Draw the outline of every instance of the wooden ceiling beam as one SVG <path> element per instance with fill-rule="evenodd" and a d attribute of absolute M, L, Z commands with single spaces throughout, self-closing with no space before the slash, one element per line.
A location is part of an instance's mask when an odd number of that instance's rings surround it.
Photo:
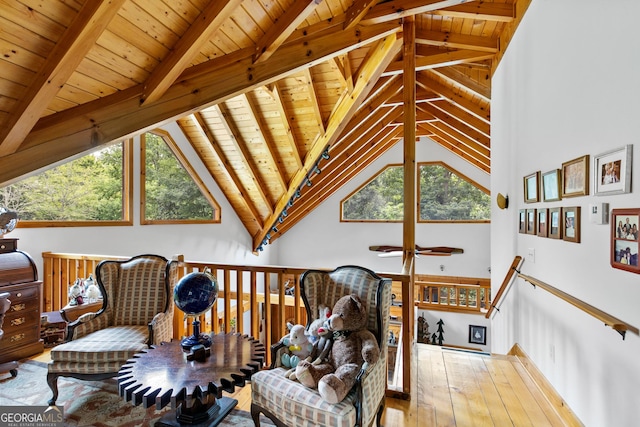
<path fill-rule="evenodd" d="M 208 42 L 216 32 L 235 10 L 239 7 L 243 0 L 219 0 L 209 2 L 197 18 L 189 28 L 186 33 L 182 35 L 170 52 L 154 70 L 145 82 L 140 99 L 140 104 L 153 102 L 159 99 L 178 78 L 185 69 L 190 66 L 194 58 L 199 54 L 203 44 Z"/>
<path fill-rule="evenodd" d="M 316 8 L 323 0 L 297 0 L 289 7 L 285 11 L 283 15 L 277 18 L 264 35 L 256 44 L 254 58 L 254 63 L 258 63 L 266 61 L 286 40 L 294 31 Z"/>
<path fill-rule="evenodd" d="M 416 43 L 433 46 L 444 47 L 455 49 L 464 49 L 492 53 L 498 52 L 498 39 L 493 37 L 477 36 L 438 31 L 421 30 L 416 32 Z"/>
<path fill-rule="evenodd" d="M 409 16 L 436 11 L 436 10 L 470 2 L 476 0 L 392 0 L 394 1 L 384 2 L 376 5 L 363 17 L 360 23 L 367 25 L 397 20 Z"/>
<path fill-rule="evenodd" d="M 224 102 L 223 102 L 212 107 L 220 119 L 222 125 L 226 133 L 230 136 L 230 140 L 235 149 L 235 153 L 244 166 L 243 181 L 243 192 L 248 194 L 257 193 L 259 197 L 259 201 L 254 197 L 250 197 L 251 203 L 256 205 L 255 211 L 259 210 L 258 204 L 262 205 L 268 212 L 267 216 L 272 215 L 273 211 L 271 202 L 265 189 L 266 186 L 257 168 L 242 136 Z M 253 190 L 247 185 L 247 181 L 253 184 L 256 189 Z M 241 170 L 243 168 L 233 168 Z"/>
<path fill-rule="evenodd" d="M 464 135 L 468 138 L 475 141 L 481 145 L 488 148 L 490 147 L 490 137 L 478 131 L 465 123 L 459 121 L 443 111 L 436 108 L 431 103 L 424 103 L 426 104 L 421 104 L 416 108 L 420 111 L 423 111 L 431 116 L 436 118 L 450 127 L 457 129 L 457 131 Z"/>
<path fill-rule="evenodd" d="M 354 0 L 352 5 L 347 9 L 345 21 L 342 28 L 346 29 L 351 28 L 360 23 L 361 20 L 370 10 L 377 2 L 377 0 Z"/>
<path fill-rule="evenodd" d="M 419 85 L 416 89 L 416 103 L 425 103 L 429 102 L 444 99 L 439 95 L 434 93 Z M 385 103 L 386 106 L 393 105 L 402 105 L 404 101 L 402 93 L 400 93 L 388 99 Z"/>
<path fill-rule="evenodd" d="M 487 59 L 491 59 L 494 53 L 481 52 L 473 50 L 463 49 L 465 50 L 456 50 L 444 52 L 429 56 L 421 56 L 416 58 L 416 72 L 437 68 L 460 64 L 464 63 L 481 61 Z M 384 75 L 402 74 L 403 70 L 403 61 L 396 61 L 389 66 L 385 71 Z"/>
<path fill-rule="evenodd" d="M 479 169 L 489 174 L 490 172 L 490 165 L 483 161 L 476 158 L 460 147 L 456 141 L 452 141 L 447 138 L 437 134 L 432 134 L 429 138 L 454 154 L 458 156 Z"/>
<path fill-rule="evenodd" d="M 491 97 L 491 87 L 480 84 L 465 74 L 457 70 L 453 67 L 445 67 L 441 68 L 435 68 L 429 71 L 435 74 L 469 90 L 480 97 L 485 101 L 490 103 Z"/>
<path fill-rule="evenodd" d="M 489 161 L 491 153 L 490 148 L 470 138 L 466 135 L 462 133 L 455 128 L 450 126 L 447 123 L 440 121 L 425 123 L 424 127 L 440 135 L 448 135 L 449 139 L 457 141 L 464 146 L 477 153 L 485 159 Z M 439 133 L 434 130 L 437 129 Z"/>
<path fill-rule="evenodd" d="M 44 63 L 38 71 L 25 92 L 18 97 L 19 100 L 0 129 L 0 156 L 5 156 L 16 152 L 43 113 L 78 66 L 117 13 L 126 0 L 95 0 L 84 4 L 73 21 L 53 48 Z"/>
<path fill-rule="evenodd" d="M 317 123 L 318 123 L 318 130 L 321 136 L 325 133 L 325 126 L 320 109 L 319 102 L 316 92 L 314 84 L 314 80 L 311 73 L 312 68 L 309 68 L 303 71 L 307 79 L 307 88 L 309 93 L 310 101 L 312 104 Z"/>
<path fill-rule="evenodd" d="M 480 119 L 476 116 L 471 114 L 452 103 L 447 100 L 437 100 L 428 103 L 437 109 L 442 111 L 452 118 L 467 126 L 468 126 L 481 133 L 486 137 L 490 138 L 490 124 Z"/>
<path fill-rule="evenodd" d="M 382 24 L 364 29 L 359 28 L 343 31 L 339 28 L 322 36 L 303 38 L 284 45 L 266 62 L 254 65 L 252 59 L 253 49 L 245 49 L 236 54 L 222 56 L 221 61 L 213 60 L 192 67 L 157 101 L 139 106 L 142 84 L 96 100 L 40 119 L 16 153 L 0 158 L 0 185 L 5 185 L 31 173 L 36 173 L 60 162 L 120 139 L 130 137 L 190 113 L 275 81 L 285 76 L 391 35 L 395 38 L 400 26 L 392 24 Z"/>
<path fill-rule="evenodd" d="M 482 169 L 489 168 L 490 162 L 490 158 L 469 147 L 468 145 L 453 137 L 449 133 L 442 130 L 438 127 L 431 123 L 423 123 L 419 125 L 430 132 L 441 141 L 446 141 L 445 147 L 452 151 L 455 149 L 457 154 L 466 159 L 472 159 L 474 164 Z"/>
<path fill-rule="evenodd" d="M 400 48 L 401 42 L 395 33 L 373 44 L 362 64 L 352 95 L 342 99 L 340 105 L 335 109 L 328 122 L 326 132 L 322 137 L 317 139 L 309 150 L 305 158 L 303 167 L 294 176 L 287 192 L 277 203 L 272 216 L 266 222 L 268 228 L 262 231 L 259 236 L 254 242 L 256 248 L 260 247 L 264 238 L 278 218 L 280 214 L 288 204 L 294 194 L 325 150 L 329 148 L 338 137 L 362 102 L 373 88 L 373 84 L 377 81 L 381 74 Z"/>
<path fill-rule="evenodd" d="M 485 106 L 479 105 L 469 98 L 467 93 L 464 91 L 454 91 L 451 86 L 445 85 L 435 79 L 428 73 L 419 73 L 417 80 L 417 84 L 440 95 L 446 100 L 456 105 L 464 110 L 489 124 L 490 124 L 490 105 Z"/>
<path fill-rule="evenodd" d="M 516 15 L 514 5 L 509 3 L 498 3 L 492 2 L 476 1 L 449 7 L 445 9 L 437 10 L 430 12 L 435 15 L 457 18 L 481 20 L 496 22 L 503 22 L 508 23 L 514 21 Z"/>

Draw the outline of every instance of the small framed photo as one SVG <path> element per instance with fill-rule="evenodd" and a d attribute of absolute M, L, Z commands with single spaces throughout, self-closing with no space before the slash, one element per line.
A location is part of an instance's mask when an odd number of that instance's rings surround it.
<path fill-rule="evenodd" d="M 555 239 L 562 239 L 563 236 L 562 231 L 563 231 L 561 213 L 561 207 L 557 207 L 555 208 L 549 208 L 548 213 L 547 225 L 548 227 L 548 237 Z"/>
<path fill-rule="evenodd" d="M 566 207 L 562 208 L 563 224 L 563 240 L 578 243 L 580 243 L 580 207 Z"/>
<path fill-rule="evenodd" d="M 469 343 L 479 344 L 482 345 L 486 345 L 486 326 L 469 325 Z"/>
<path fill-rule="evenodd" d="M 536 225 L 536 209 L 527 209 L 526 212 L 526 234 L 530 234 L 535 235 L 537 230 Z"/>
<path fill-rule="evenodd" d="M 539 190 L 538 185 L 540 178 L 540 172 L 538 171 L 523 178 L 524 184 L 524 199 L 525 203 L 531 203 L 539 201 Z"/>
<path fill-rule="evenodd" d="M 572 197 L 588 195 L 589 193 L 589 166 L 590 156 L 586 155 L 561 164 L 562 166 L 562 197 Z"/>
<path fill-rule="evenodd" d="M 638 227 L 640 226 L 640 208 L 634 209 L 613 209 L 611 212 L 611 245 L 610 262 L 613 267 L 637 273 L 640 273 L 640 267 L 638 263 L 639 237 Z"/>
<path fill-rule="evenodd" d="M 521 209 L 520 211 L 519 209 L 519 233 L 524 234 L 526 234 L 526 211 L 525 209 Z"/>
<path fill-rule="evenodd" d="M 548 209 L 537 209 L 537 235 L 541 237 L 547 237 L 548 235 L 547 216 L 548 218 Z"/>
<path fill-rule="evenodd" d="M 630 144 L 623 147 L 600 154 L 594 157 L 594 191 L 595 195 L 610 195 L 628 193 L 631 191 L 632 155 L 632 150 L 633 146 Z"/>
<path fill-rule="evenodd" d="M 561 200 L 561 179 L 562 173 L 560 169 L 556 169 L 551 171 L 543 173 L 541 176 L 542 192 L 542 200 L 545 202 L 556 201 Z"/>

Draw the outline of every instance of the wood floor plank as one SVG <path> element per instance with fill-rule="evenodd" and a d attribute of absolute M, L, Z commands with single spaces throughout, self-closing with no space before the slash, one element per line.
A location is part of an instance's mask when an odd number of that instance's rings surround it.
<path fill-rule="evenodd" d="M 509 381 L 509 378 L 504 374 L 500 365 L 502 363 L 511 363 L 502 359 L 491 359 L 486 361 L 487 368 L 493 378 L 493 382 L 508 413 L 511 420 L 512 425 L 517 426 L 532 426 L 531 422 L 528 417 L 526 411 L 521 402 L 516 395 L 516 393 Z"/>
<path fill-rule="evenodd" d="M 486 363 L 489 358 L 484 357 L 480 358 L 475 358 L 471 357 L 469 360 L 478 381 L 478 385 L 484 397 L 484 400 L 489 411 L 494 426 L 506 426 L 511 425 L 511 420 L 489 371 L 487 368 Z"/>
<path fill-rule="evenodd" d="M 444 358 L 450 387 L 456 423 L 462 425 L 468 425 L 489 426 L 493 425 L 491 417 L 478 382 L 469 359 L 481 357 L 477 355 L 469 355 L 468 353 L 455 351 L 443 351 Z"/>

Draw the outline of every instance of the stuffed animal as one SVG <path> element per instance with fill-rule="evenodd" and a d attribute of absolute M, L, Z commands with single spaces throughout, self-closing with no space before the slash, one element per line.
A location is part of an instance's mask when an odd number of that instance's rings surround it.
<path fill-rule="evenodd" d="M 366 309 L 360 298 L 356 294 L 341 297 L 334 306 L 328 323 L 333 333 L 333 343 L 327 361 L 316 364 L 303 360 L 297 365 L 295 373 L 298 380 L 304 385 L 311 388 L 317 388 L 320 395 L 326 402 L 334 404 L 343 400 L 354 385 L 359 372 L 363 368 L 378 361 L 380 354 L 379 346 L 373 333 L 366 329 L 367 317 Z"/>
<path fill-rule="evenodd" d="M 299 324 L 295 325 L 288 324 L 290 332 L 281 339 L 281 342 L 287 347 L 289 351 L 284 353 L 281 357 L 282 365 L 288 368 L 294 368 L 298 365 L 299 361 L 309 356 L 312 352 L 313 346 L 309 341 L 304 326 Z"/>
<path fill-rule="evenodd" d="M 326 336 L 329 332 L 327 328 L 327 321 L 331 315 L 331 311 L 330 308 L 322 304 L 318 306 L 319 313 L 319 317 L 312 322 L 309 326 L 307 330 L 307 334 L 309 337 L 309 341 L 315 344 L 320 338 Z"/>

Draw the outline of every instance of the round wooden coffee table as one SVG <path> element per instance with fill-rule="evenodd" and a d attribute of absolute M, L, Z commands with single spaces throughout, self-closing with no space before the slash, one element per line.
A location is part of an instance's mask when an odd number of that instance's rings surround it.
<path fill-rule="evenodd" d="M 237 400 L 222 396 L 222 391 L 233 393 L 236 386 L 244 386 L 246 380 L 262 366 L 265 355 L 265 348 L 262 343 L 245 335 L 235 334 L 213 334 L 210 355 L 202 361 L 188 360 L 188 354 L 182 350 L 180 342 L 175 341 L 157 346 L 138 354 L 120 369 L 118 379 L 119 395 L 136 405 L 144 404 L 145 409 L 155 404 L 157 409 L 161 409 L 170 403 L 172 410 L 156 422 L 155 426 L 178 426 L 182 425 L 215 426 L 238 404 Z"/>

